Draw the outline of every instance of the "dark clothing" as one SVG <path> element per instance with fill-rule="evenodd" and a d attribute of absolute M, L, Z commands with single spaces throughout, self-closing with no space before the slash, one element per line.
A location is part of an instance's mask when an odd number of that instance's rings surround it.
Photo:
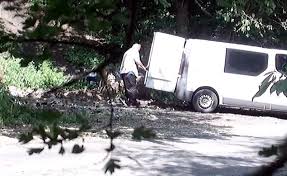
<path fill-rule="evenodd" d="M 134 73 L 133 72 L 129 72 L 127 73 L 121 74 L 122 79 L 123 79 L 125 90 L 125 95 L 127 98 L 129 103 L 133 104 L 134 106 L 137 103 L 136 98 L 138 94 L 136 82 L 136 77 Z"/>

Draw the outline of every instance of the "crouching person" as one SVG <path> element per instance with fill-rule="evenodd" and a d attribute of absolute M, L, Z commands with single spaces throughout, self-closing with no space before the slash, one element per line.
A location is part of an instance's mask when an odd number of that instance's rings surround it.
<path fill-rule="evenodd" d="M 128 101 L 128 105 L 140 105 L 137 101 L 138 90 L 137 89 L 137 81 L 140 77 L 138 71 L 138 67 L 139 67 L 146 71 L 147 70 L 140 60 L 140 56 L 139 52 L 141 48 L 141 44 L 134 44 L 131 48 L 127 50 L 124 54 L 120 69 L 121 78 L 123 79 L 125 90 L 125 95 Z"/>

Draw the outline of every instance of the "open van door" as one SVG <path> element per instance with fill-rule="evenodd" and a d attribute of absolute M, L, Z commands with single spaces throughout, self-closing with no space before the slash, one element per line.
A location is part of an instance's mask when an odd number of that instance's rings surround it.
<path fill-rule="evenodd" d="M 174 92 L 175 90 L 178 77 L 179 70 L 184 49 L 185 39 L 180 37 L 162 33 L 155 31 L 153 41 L 150 52 L 148 66 L 149 64 L 149 69 L 147 73 L 146 72 L 145 85 L 146 87 L 159 90 L 170 92 Z"/>

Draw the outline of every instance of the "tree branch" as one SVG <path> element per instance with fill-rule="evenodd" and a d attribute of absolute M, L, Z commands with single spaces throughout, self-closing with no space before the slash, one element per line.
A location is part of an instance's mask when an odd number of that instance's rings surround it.
<path fill-rule="evenodd" d="M 38 42 L 52 44 L 60 44 L 73 45 L 77 45 L 86 47 L 97 50 L 107 52 L 107 48 L 110 48 L 111 46 L 112 45 L 105 44 L 99 40 L 91 40 L 79 37 L 65 37 L 67 38 L 62 37 L 62 39 L 52 38 L 27 38 L 22 37 L 18 38 L 8 38 L 7 40 L 14 42 L 23 43 L 29 43 Z"/>
<path fill-rule="evenodd" d="M 207 9 L 203 7 L 198 1 L 199 0 L 194 0 L 195 2 L 206 15 L 212 17 L 212 15 L 206 10 Z"/>
<path fill-rule="evenodd" d="M 92 72 L 95 72 L 100 73 L 100 74 L 103 78 L 102 74 L 102 70 L 110 63 L 111 63 L 111 61 L 110 59 L 106 59 L 106 60 L 97 66 L 91 69 L 87 70 L 80 74 L 75 76 L 75 77 L 72 78 L 68 81 L 59 86 L 58 86 L 51 88 L 42 94 L 44 95 L 44 96 L 50 93 L 52 93 L 62 89 L 63 88 L 67 86 L 69 86 L 75 83 L 79 80 L 85 77 Z M 30 95 L 34 94 L 33 93 L 33 92 L 29 94 Z"/>

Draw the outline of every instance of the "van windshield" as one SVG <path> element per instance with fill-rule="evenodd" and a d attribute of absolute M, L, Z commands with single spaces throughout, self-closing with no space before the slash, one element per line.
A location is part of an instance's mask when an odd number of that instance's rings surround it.
<path fill-rule="evenodd" d="M 287 55 L 281 54 L 276 54 L 275 60 L 276 70 L 281 73 L 287 74 Z"/>

